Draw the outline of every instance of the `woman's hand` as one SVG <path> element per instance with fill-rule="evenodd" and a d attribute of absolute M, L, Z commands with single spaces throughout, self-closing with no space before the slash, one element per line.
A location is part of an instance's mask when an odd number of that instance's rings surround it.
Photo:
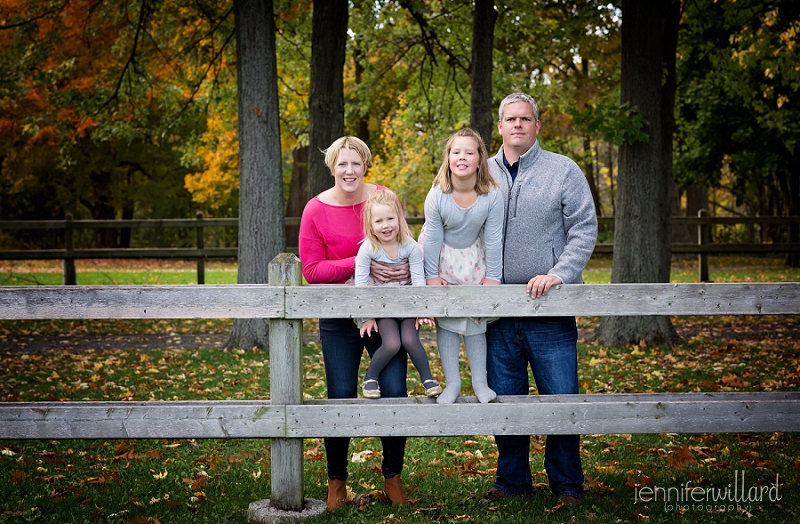
<path fill-rule="evenodd" d="M 415 329 L 418 330 L 420 329 L 421 325 L 425 324 L 426 325 L 433 326 L 435 325 L 434 321 L 430 318 L 417 318 L 415 324 Z"/>
<path fill-rule="evenodd" d="M 496 280 L 487 278 L 484 277 L 481 281 L 482 286 L 483 285 L 500 285 L 500 282 Z"/>
<path fill-rule="evenodd" d="M 426 280 L 426 285 L 429 286 L 446 286 L 447 282 L 443 279 L 440 277 L 434 277 Z"/>
<path fill-rule="evenodd" d="M 365 333 L 368 338 L 372 332 L 378 333 L 378 329 L 376 320 L 371 319 L 362 323 L 360 330 L 361 337 L 364 337 Z"/>
<path fill-rule="evenodd" d="M 403 264 L 397 265 L 388 265 L 372 260 L 370 267 L 370 275 L 374 281 L 379 283 L 398 282 L 406 282 L 411 278 L 408 259 L 403 259 Z"/>

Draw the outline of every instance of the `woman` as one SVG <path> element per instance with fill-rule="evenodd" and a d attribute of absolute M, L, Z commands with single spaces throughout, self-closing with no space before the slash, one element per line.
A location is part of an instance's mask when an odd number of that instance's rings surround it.
<path fill-rule="evenodd" d="M 371 164 L 372 156 L 367 144 L 355 137 L 347 136 L 337 139 L 325 152 L 325 161 L 334 177 L 334 186 L 311 199 L 303 211 L 299 235 L 299 252 L 302 263 L 303 276 L 309 284 L 344 284 L 351 280 L 355 271 L 355 258 L 363 238 L 362 210 L 368 195 L 386 188 L 363 182 L 366 171 Z M 319 325 L 329 398 L 356 398 L 358 389 L 358 371 L 364 347 L 371 356 L 382 344 L 379 336 L 361 337 L 358 326 L 350 319 L 330 319 L 320 318 Z M 349 437 L 330 437 L 324 439 L 327 456 L 328 478 L 327 506 L 330 511 L 339 508 L 347 499 L 346 487 Z M 391 502 L 396 505 L 407 504 L 408 500 L 400 478 L 404 461 L 405 437 L 382 437 L 383 457 L 382 472 L 385 480 L 384 491 Z M 379 375 L 383 397 L 406 397 L 407 354 L 400 350 Z M 408 277 L 408 265 L 403 268 L 381 266 L 376 263 L 372 267 L 373 277 L 384 282 Z"/>

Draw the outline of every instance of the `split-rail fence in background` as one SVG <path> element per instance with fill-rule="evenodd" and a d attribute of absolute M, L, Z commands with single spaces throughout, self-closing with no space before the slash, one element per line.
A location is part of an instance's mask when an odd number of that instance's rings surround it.
<path fill-rule="evenodd" d="M 205 284 L 205 261 L 209 259 L 236 259 L 238 255 L 237 247 L 206 247 L 204 229 L 209 228 L 238 228 L 238 218 L 204 218 L 202 213 L 197 213 L 196 219 L 79 220 L 73 220 L 71 215 L 61 220 L 0 221 L 0 231 L 41 230 L 63 231 L 64 249 L 36 249 L 0 250 L 0 260 L 63 260 L 63 284 L 68 285 L 77 285 L 75 260 L 90 259 L 195 259 L 197 266 L 197 284 Z M 709 217 L 703 209 L 694 217 L 672 217 L 672 227 L 697 227 L 697 243 L 673 243 L 671 249 L 673 254 L 698 256 L 698 281 L 709 282 L 708 256 L 727 254 L 780 254 L 800 252 L 800 243 L 794 242 L 780 243 L 712 243 L 711 238 L 711 226 L 743 224 L 751 228 L 800 224 L 800 216 L 780 217 Z M 195 247 L 161 248 L 75 248 L 73 240 L 73 232 L 80 229 L 129 231 L 135 228 L 178 228 L 195 230 Z M 300 217 L 286 217 L 288 252 L 297 253 L 297 234 Z M 600 243 L 595 246 L 594 254 L 613 254 L 613 243 Z M 614 217 L 598 217 L 600 228 L 613 229 Z M 422 225 L 424 217 L 409 217 L 408 222 L 412 225 Z"/>

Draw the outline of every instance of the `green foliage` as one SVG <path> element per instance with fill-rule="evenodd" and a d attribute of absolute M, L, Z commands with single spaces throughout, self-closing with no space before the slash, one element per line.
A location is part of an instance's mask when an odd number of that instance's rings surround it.
<path fill-rule="evenodd" d="M 646 142 L 649 138 L 645 130 L 647 123 L 644 117 L 637 108 L 631 108 L 628 103 L 609 105 L 600 104 L 596 106 L 588 105 L 582 110 L 575 108 L 568 110 L 577 125 L 593 135 L 598 134 L 605 140 L 619 146 L 625 143 L 632 144 L 636 142 Z"/>
<path fill-rule="evenodd" d="M 724 186 L 736 200 L 728 206 L 742 205 L 749 214 L 785 214 L 791 195 L 787 183 L 788 174 L 797 170 L 795 152 L 800 130 L 796 103 L 800 96 L 800 74 L 796 66 L 800 58 L 797 42 L 800 21 L 797 2 L 777 0 L 714 1 L 688 2 L 682 25 L 679 45 L 675 176 L 679 185 L 697 184 L 704 187 Z"/>

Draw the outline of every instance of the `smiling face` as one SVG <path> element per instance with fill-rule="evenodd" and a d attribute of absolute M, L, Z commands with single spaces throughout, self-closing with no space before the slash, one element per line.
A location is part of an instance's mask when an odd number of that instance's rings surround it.
<path fill-rule="evenodd" d="M 528 102 L 520 101 L 507 104 L 503 109 L 503 115 L 498 124 L 498 130 L 503 139 L 503 149 L 508 160 L 514 162 L 532 147 L 535 142 L 541 125 L 540 121 L 535 118 L 532 107 Z"/>
<path fill-rule="evenodd" d="M 372 231 L 381 244 L 393 243 L 398 241 L 398 235 L 400 228 L 400 224 L 397 214 L 391 206 L 375 203 L 371 209 L 371 225 Z"/>
<path fill-rule="evenodd" d="M 453 181 L 458 180 L 468 181 L 471 177 L 476 177 L 478 168 L 481 160 L 479 146 L 475 140 L 469 137 L 456 137 L 452 142 L 449 154 L 449 167 Z"/>
<path fill-rule="evenodd" d="M 347 194 L 353 194 L 360 193 L 363 188 L 363 180 L 366 170 L 366 166 L 364 161 L 356 150 L 348 148 L 344 148 L 339 151 L 333 171 L 335 179 L 335 185 L 338 189 Z"/>

